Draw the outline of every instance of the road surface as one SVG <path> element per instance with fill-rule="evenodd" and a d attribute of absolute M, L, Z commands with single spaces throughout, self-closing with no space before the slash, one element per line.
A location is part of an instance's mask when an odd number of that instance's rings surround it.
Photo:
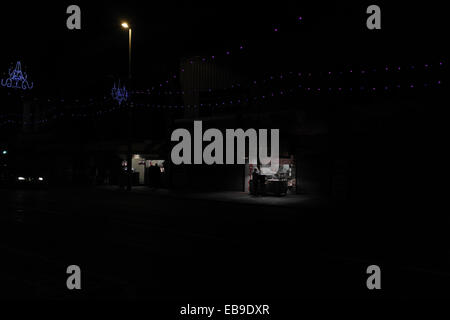
<path fill-rule="evenodd" d="M 448 296 L 446 292 L 450 277 L 448 270 L 446 245 L 436 247 L 432 250 L 415 247 L 418 242 L 393 219 L 391 224 L 374 219 L 371 210 L 350 210 L 277 207 L 157 196 L 108 191 L 89 188 L 62 188 L 45 190 L 25 189 L 0 189 L 2 208 L 0 216 L 1 298 L 82 299 L 103 299 L 107 298 L 172 300 L 215 299 L 272 299 L 364 297 L 383 296 L 389 297 Z M 380 265 L 382 272 L 382 291 L 369 291 L 366 286 L 366 268 L 373 264 Z M 68 290 L 66 286 L 66 270 L 69 265 L 79 265 L 82 273 L 82 290 Z M 434 245 L 441 239 L 437 236 L 423 243 Z"/>

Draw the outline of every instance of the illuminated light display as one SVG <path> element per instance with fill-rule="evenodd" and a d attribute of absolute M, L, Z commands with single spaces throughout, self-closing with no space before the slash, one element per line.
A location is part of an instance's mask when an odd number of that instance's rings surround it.
<path fill-rule="evenodd" d="M 263 104 L 271 103 L 272 98 L 299 97 L 306 95 L 319 95 L 348 96 L 363 94 L 379 95 L 396 94 L 400 89 L 411 91 L 423 88 L 431 89 L 436 88 L 442 88 L 442 81 L 438 79 L 424 81 L 392 82 L 390 78 L 385 79 L 386 83 L 379 83 L 375 86 L 370 83 L 371 74 L 379 73 L 386 74 L 386 71 L 393 72 L 406 72 L 409 76 L 421 70 L 432 71 L 441 69 L 446 61 L 438 61 L 411 65 L 385 65 L 381 68 L 365 67 L 364 79 L 370 81 L 363 86 L 351 87 L 339 85 L 343 74 L 359 74 L 362 69 L 358 66 L 348 66 L 340 70 L 330 70 L 314 72 L 286 72 L 264 75 L 262 79 L 254 80 L 244 84 L 236 82 L 230 87 L 257 87 L 261 90 L 255 95 L 249 93 L 247 98 L 237 96 L 233 98 L 219 99 L 213 103 L 186 104 L 170 104 L 162 102 L 158 104 L 146 103 L 137 103 L 134 107 L 143 108 L 174 109 L 211 107 L 215 108 L 240 107 L 245 107 L 249 102 Z M 71 102 L 79 106 L 93 106 L 98 110 L 87 112 L 80 112 L 80 110 L 73 110 L 69 113 L 59 112 L 38 121 L 28 122 L 15 119 L 22 114 L 10 114 L 0 115 L 0 127 L 23 124 L 27 125 L 36 124 L 45 125 L 50 122 L 69 118 L 76 119 L 84 119 L 91 116 L 102 116 L 110 113 L 123 111 L 123 107 L 112 107 L 107 97 L 103 97 L 102 101 L 90 98 L 83 101 L 76 99 Z M 167 81 L 163 81 L 164 86 L 151 87 L 150 89 L 127 92 L 124 86 L 114 84 L 112 95 L 119 104 L 128 99 L 128 94 L 162 96 L 184 95 L 186 91 L 167 88 Z M 34 101 L 40 101 L 44 103 L 65 103 L 64 99 L 34 98 Z M 318 86 L 310 86 L 309 79 L 319 79 L 326 75 L 326 82 Z M 209 88 L 205 91 L 213 92 L 217 89 Z M 274 84 L 277 89 L 273 92 Z M 329 81 L 338 81 L 331 84 Z"/>
<path fill-rule="evenodd" d="M 229 106 L 243 106 L 247 104 L 251 101 L 258 103 L 267 103 L 267 95 L 258 96 L 242 99 L 233 99 L 221 100 L 214 103 L 204 103 L 189 105 L 173 105 L 159 104 L 137 103 L 135 107 L 142 108 L 146 107 L 149 108 L 173 109 L 214 107 L 219 108 Z M 107 105 L 102 105 L 104 109 L 89 113 L 73 113 L 63 114 L 65 113 L 56 114 L 49 118 L 36 121 L 37 124 L 45 124 L 52 120 L 69 117 L 77 119 L 82 119 L 91 116 L 99 116 L 114 112 L 119 112 L 123 108 L 115 107 L 111 107 Z M 323 94 L 324 91 L 340 95 L 346 92 L 354 92 L 353 88 L 334 87 L 334 88 L 329 87 L 328 89 L 319 87 L 314 88 L 308 87 L 302 87 L 304 91 L 310 94 Z M 378 87 L 366 87 L 362 86 L 359 88 L 361 92 L 372 93 L 379 91 L 392 91 L 396 88 L 399 89 L 401 85 L 396 85 Z M 291 88 L 290 90 L 275 92 L 277 93 L 272 92 L 270 96 L 275 98 L 278 97 L 286 97 L 295 92 Z M 438 80 L 433 87 L 433 83 L 422 83 L 425 88 L 439 87 L 442 81 Z M 7 120 L 0 123 L 0 125 L 15 124 L 19 124 L 20 122 L 13 120 Z M 416 89 L 417 85 L 411 83 L 404 87 L 410 90 Z M 24 123 L 28 125 L 32 123 Z"/>
<path fill-rule="evenodd" d="M 9 70 L 9 78 L 5 79 L 1 79 L 1 86 L 9 88 L 27 90 L 29 90 L 33 88 L 33 82 L 29 83 L 27 74 L 24 72 L 22 72 L 21 62 L 19 61 L 18 61 L 15 68 Z"/>
<path fill-rule="evenodd" d="M 266 83 L 270 81 L 275 81 L 278 79 L 287 80 L 297 76 L 303 79 L 315 77 L 321 77 L 326 74 L 331 79 L 339 79 L 339 77 L 343 77 L 354 73 L 354 71 L 365 77 L 368 77 L 372 74 L 378 74 L 381 72 L 388 72 L 392 70 L 412 70 L 417 71 L 417 65 L 402 66 L 404 67 L 396 66 L 389 66 L 387 65 L 381 69 L 373 68 L 375 67 L 359 70 L 354 70 L 352 66 L 347 66 L 345 70 L 323 71 L 311 73 L 299 72 L 288 72 L 272 75 L 266 75 L 264 79 L 254 80 L 249 83 L 256 87 L 257 84 Z M 167 91 L 167 88 L 170 88 L 171 82 L 166 80 L 159 83 L 159 87 L 153 87 L 147 90 L 147 95 L 179 95 L 181 94 L 179 90 L 173 90 Z M 431 64 L 424 64 L 424 70 L 431 70 Z M 231 85 L 231 89 L 237 86 L 241 86 L 241 84 L 236 82 Z M 440 67 L 444 66 L 442 61 L 441 61 L 435 64 Z M 221 89 L 226 90 L 230 88 L 225 87 Z M 188 90 L 188 92 L 193 92 L 196 90 Z M 212 92 L 211 88 L 207 91 Z M 180 71 L 184 72 L 184 69 Z M 243 83 L 242 86 L 246 86 Z"/>
<path fill-rule="evenodd" d="M 114 100 L 118 102 L 119 105 L 123 104 L 121 103 L 128 100 L 128 93 L 125 87 L 126 86 L 120 87 L 120 80 L 119 83 L 117 87 L 115 82 L 111 92 L 111 95 Z"/>

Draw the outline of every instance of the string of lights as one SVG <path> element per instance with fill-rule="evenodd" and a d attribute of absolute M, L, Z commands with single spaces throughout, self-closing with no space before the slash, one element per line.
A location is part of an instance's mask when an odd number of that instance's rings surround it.
<path fill-rule="evenodd" d="M 129 95 L 135 96 L 137 95 L 160 96 L 183 96 L 186 94 L 202 92 L 208 92 L 213 93 L 219 91 L 237 89 L 258 88 L 266 86 L 272 86 L 274 82 L 303 81 L 310 79 L 318 79 L 324 81 L 346 80 L 344 77 L 353 75 L 362 81 L 369 78 L 371 74 L 379 74 L 389 76 L 394 76 L 400 73 L 405 72 L 432 71 L 439 67 L 441 70 L 444 65 L 443 60 L 435 63 L 426 63 L 422 65 L 413 64 L 405 66 L 395 65 L 387 65 L 383 68 L 371 68 L 369 67 L 363 68 L 356 66 L 344 68 L 344 71 L 310 72 L 283 72 L 266 76 L 262 79 L 249 81 L 248 83 L 234 82 L 230 87 L 218 88 L 208 88 L 185 90 L 179 90 L 163 89 L 155 87 L 144 89 L 133 90 L 128 93 L 124 87 L 119 89 L 115 84 L 111 93 L 116 101 L 121 103 L 127 100 Z M 48 98 L 48 102 L 56 101 L 57 99 Z M 299 84 L 295 86 L 302 86 L 307 88 L 306 84 Z M 80 99 L 75 99 L 74 102 L 78 103 Z M 58 99 L 62 102 L 67 101 L 64 99 Z M 88 99 L 92 102 L 92 98 Z"/>
<path fill-rule="evenodd" d="M 415 84 L 394 84 L 375 87 L 362 86 L 355 88 L 351 87 L 347 88 L 339 87 L 305 87 L 301 85 L 295 88 L 273 91 L 265 94 L 236 98 L 229 98 L 219 99 L 213 102 L 194 104 L 167 104 L 145 103 L 135 103 L 131 104 L 131 108 L 141 109 L 145 108 L 160 109 L 169 109 L 173 110 L 180 109 L 199 109 L 208 107 L 217 108 L 223 108 L 231 106 L 239 107 L 243 107 L 254 104 L 266 104 L 271 103 L 270 99 L 279 98 L 297 97 L 300 92 L 316 96 L 325 94 L 347 96 L 365 94 L 387 94 L 404 90 L 410 91 L 415 90 L 438 89 L 443 87 L 440 79 L 433 82 L 426 82 L 419 85 Z M 114 104 L 114 100 L 110 99 L 104 100 L 103 103 L 94 103 L 91 98 L 90 106 L 101 107 L 102 109 L 87 108 L 89 105 L 80 105 L 81 109 L 88 109 L 88 111 L 66 110 L 57 112 L 50 116 L 33 122 L 29 122 L 11 119 L 3 120 L 0 125 L 17 124 L 31 125 L 36 124 L 43 125 L 56 120 L 65 118 L 82 119 L 94 116 L 102 116 L 127 109 L 125 105 Z M 17 117 L 21 116 L 17 113 Z"/>
<path fill-rule="evenodd" d="M 287 97 L 302 94 L 322 95 L 337 94 L 346 94 L 387 93 L 406 88 L 410 90 L 421 88 L 441 87 L 441 80 L 430 82 L 420 83 L 414 82 L 393 84 L 391 80 L 384 85 L 372 85 L 364 83 L 372 74 L 392 76 L 406 72 L 423 71 L 430 71 L 444 66 L 443 60 L 431 63 L 403 65 L 386 65 L 382 67 L 348 66 L 339 70 L 322 71 L 282 72 L 275 74 L 267 74 L 263 78 L 245 82 L 233 82 L 230 87 L 218 88 L 207 88 L 183 90 L 172 87 L 180 87 L 179 77 L 175 74 L 170 74 L 167 79 L 148 89 L 141 89 L 128 92 L 125 87 L 115 84 L 111 91 L 112 100 L 105 96 L 100 103 L 97 99 L 89 98 L 87 103 L 77 99 L 71 101 L 49 98 L 44 101 L 50 103 L 60 102 L 73 103 L 79 108 L 94 107 L 95 111 L 83 112 L 65 111 L 59 112 L 57 107 L 50 107 L 49 112 L 57 112 L 46 119 L 35 122 L 43 124 L 56 119 L 65 117 L 78 118 L 85 118 L 91 115 L 103 115 L 123 109 L 122 103 L 130 97 L 137 98 L 141 96 L 158 97 L 164 96 L 181 98 L 187 94 L 210 93 L 211 95 L 234 89 L 258 89 L 260 93 L 241 97 L 236 97 L 219 99 L 213 98 L 214 102 L 189 105 L 181 103 L 151 103 L 134 101 L 132 106 L 139 108 L 150 108 L 173 109 L 210 107 L 221 107 L 231 105 L 237 106 L 255 102 L 263 102 L 276 97 Z M 1 79 L 1 86 L 9 88 L 16 88 L 24 90 L 33 89 L 33 83 L 29 84 L 26 73 L 22 72 L 20 60 L 18 61 L 15 69 L 9 71 L 9 79 Z M 229 49 L 218 55 L 205 56 L 186 60 L 187 64 L 214 62 L 220 59 L 245 52 L 246 46 L 242 40 L 239 46 L 233 50 Z M 362 84 L 348 86 L 341 84 L 337 86 L 327 82 L 345 80 L 349 77 L 355 77 Z M 315 79 L 321 80 L 321 86 L 307 81 Z M 1 124 L 13 124 L 15 120 L 7 119 Z M 280 26 L 275 26 L 272 31 L 277 34 L 280 30 Z M 184 74 L 185 68 L 181 65 L 179 72 Z M 299 15 L 296 20 L 300 23 L 304 20 Z M 273 85 L 277 83 L 285 83 L 278 87 Z M 42 102 L 42 99 L 34 99 L 35 102 Z M 112 106 L 114 100 L 118 106 Z M 15 116 L 9 113 L 8 117 Z M 98 110 L 99 105 L 102 109 Z"/>
<path fill-rule="evenodd" d="M 204 63 L 209 62 L 214 63 L 223 59 L 227 59 L 234 55 L 241 54 L 245 53 L 248 46 L 247 41 L 240 40 L 238 46 L 234 46 L 224 50 L 220 53 L 207 56 L 197 56 L 198 60 Z M 178 79 L 177 74 L 173 74 L 168 76 L 165 80 L 159 82 L 151 88 L 162 88 L 169 85 L 173 81 Z M 281 31 L 281 27 L 279 23 L 273 25 L 271 32 L 275 34 L 279 33 Z M 304 20 L 302 16 L 297 16 L 295 20 L 296 24 L 303 24 Z M 182 65 L 179 69 L 180 74 L 186 71 Z M 194 59 L 188 59 L 187 62 L 189 64 L 194 64 Z"/>
<path fill-rule="evenodd" d="M 383 68 L 356 68 L 349 66 L 340 71 L 314 72 L 287 72 L 274 75 L 268 75 L 262 79 L 250 81 L 246 84 L 237 82 L 233 83 L 230 88 L 223 88 L 220 90 L 225 90 L 232 89 L 236 87 L 250 87 L 259 85 L 261 83 L 266 83 L 270 81 L 287 79 L 290 76 L 295 75 L 300 78 L 329 77 L 344 76 L 357 73 L 362 77 L 368 76 L 370 73 L 379 72 L 397 72 L 403 70 L 414 70 L 420 67 L 415 65 L 403 66 L 391 66 L 387 65 Z M 158 84 L 147 89 L 131 91 L 131 95 L 139 94 L 156 95 L 183 95 L 196 92 L 199 90 L 170 90 L 173 81 L 178 81 L 179 77 L 175 74 L 170 74 L 165 81 L 158 82 Z M 241 40 L 239 45 L 234 49 L 226 49 L 220 54 L 216 54 L 208 56 L 204 56 L 196 57 L 203 62 L 214 62 L 218 59 L 229 57 L 234 54 L 239 54 L 244 53 L 247 45 L 246 42 Z M 273 24 L 272 32 L 276 33 L 280 32 L 280 24 Z M 304 24 L 304 19 L 300 15 L 295 18 L 297 24 Z M 23 87 L 31 89 L 33 85 L 29 86 L 26 81 L 26 73 L 22 79 L 25 80 Z M 430 70 L 435 64 L 424 64 L 423 68 Z M 20 62 L 17 62 L 16 70 L 19 69 L 18 74 L 21 74 Z M 194 59 L 188 59 L 188 64 L 194 64 Z M 212 92 L 218 89 L 206 88 L 207 91 Z M 179 72 L 184 73 L 185 69 L 181 66 Z M 442 66 L 444 62 L 440 61 L 438 64 Z M 174 86 L 179 87 L 179 81 Z M 3 78 L 2 85 L 3 87 Z"/>
<path fill-rule="evenodd" d="M 346 67 L 343 71 L 311 72 L 282 72 L 277 74 L 267 75 L 263 78 L 258 80 L 253 80 L 246 83 L 238 82 L 234 82 L 230 87 L 226 87 L 219 89 L 208 88 L 200 90 L 196 89 L 186 90 L 171 90 L 162 84 L 158 87 L 152 87 L 147 89 L 132 91 L 132 94 L 157 95 L 157 96 L 166 95 L 182 95 L 191 93 L 195 93 L 199 91 L 205 91 L 212 92 L 220 90 L 225 90 L 237 88 L 249 88 L 256 87 L 267 84 L 268 85 L 276 81 L 291 81 L 297 79 L 312 79 L 317 78 L 323 80 L 338 80 L 348 76 L 353 76 L 358 77 L 363 80 L 372 74 L 393 75 L 407 71 L 420 71 L 418 70 L 430 71 L 437 67 L 442 67 L 444 63 L 442 60 L 436 63 L 426 63 L 422 65 L 415 65 L 413 64 L 405 66 L 395 65 L 387 65 L 382 68 L 368 67 L 364 68 L 360 67 Z"/>

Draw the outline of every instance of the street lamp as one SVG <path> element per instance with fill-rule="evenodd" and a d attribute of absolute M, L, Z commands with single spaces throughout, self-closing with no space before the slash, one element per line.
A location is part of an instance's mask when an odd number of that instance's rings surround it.
<path fill-rule="evenodd" d="M 131 138 L 132 118 L 131 108 L 129 105 L 128 110 L 128 123 L 127 127 L 128 131 L 127 152 L 127 191 L 131 191 L 132 187 L 132 136 Z M 128 29 L 129 33 L 129 50 L 128 69 L 128 73 L 129 85 L 131 85 L 131 62 L 132 34 L 132 30 L 130 26 L 127 22 L 122 22 L 121 26 L 125 29 Z"/>
<path fill-rule="evenodd" d="M 131 44 L 132 34 L 132 30 L 128 23 L 127 22 L 123 22 L 121 25 L 124 29 L 128 29 L 129 33 L 129 65 L 128 76 L 131 81 L 131 50 L 132 46 Z"/>

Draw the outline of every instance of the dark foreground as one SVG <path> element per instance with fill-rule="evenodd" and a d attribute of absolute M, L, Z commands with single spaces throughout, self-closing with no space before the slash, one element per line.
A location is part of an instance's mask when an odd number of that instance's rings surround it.
<path fill-rule="evenodd" d="M 420 218 L 415 214 L 373 204 L 340 209 L 288 208 L 146 195 L 86 189 L 14 190 L 0 189 L 2 208 L 0 216 L 0 275 L 2 282 L 0 289 L 0 298 L 102 299 L 107 298 L 175 300 L 189 302 L 201 300 L 229 301 L 239 299 L 270 301 L 275 299 L 321 298 L 424 297 L 449 297 L 450 274 L 446 231 L 448 222 L 425 212 Z M 382 272 L 382 291 L 369 291 L 366 286 L 366 268 L 373 264 L 380 265 Z M 82 271 L 82 290 L 69 291 L 66 286 L 66 267 L 74 264 L 80 266 Z"/>

